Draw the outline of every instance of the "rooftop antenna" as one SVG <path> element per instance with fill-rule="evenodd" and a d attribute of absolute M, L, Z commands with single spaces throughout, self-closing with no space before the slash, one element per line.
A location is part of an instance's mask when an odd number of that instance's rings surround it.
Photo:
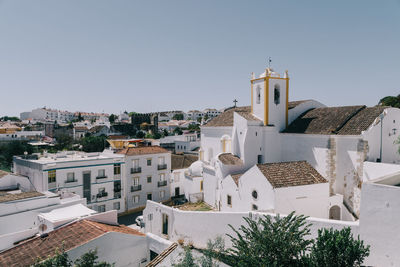
<path fill-rule="evenodd" d="M 234 104 L 235 109 L 237 106 L 237 102 L 239 102 L 235 99 L 233 100 Z"/>
<path fill-rule="evenodd" d="M 268 59 L 268 68 L 271 68 L 271 64 L 272 60 L 270 56 Z"/>

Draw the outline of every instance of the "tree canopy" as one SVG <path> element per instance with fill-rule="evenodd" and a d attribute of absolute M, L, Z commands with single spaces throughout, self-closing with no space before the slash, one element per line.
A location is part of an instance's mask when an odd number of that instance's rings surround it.
<path fill-rule="evenodd" d="M 396 96 L 387 96 L 383 98 L 379 101 L 379 105 L 395 107 L 400 108 L 400 95 Z"/>

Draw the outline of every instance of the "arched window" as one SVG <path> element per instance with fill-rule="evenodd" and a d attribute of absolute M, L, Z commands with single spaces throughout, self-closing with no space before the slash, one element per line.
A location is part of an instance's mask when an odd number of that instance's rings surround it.
<path fill-rule="evenodd" d="M 252 192 L 252 196 L 256 201 L 258 197 L 258 194 L 256 190 L 253 190 Z"/>
<path fill-rule="evenodd" d="M 331 207 L 329 211 L 329 219 L 338 220 L 340 220 L 341 215 L 340 217 L 341 212 L 340 207 L 336 205 L 335 205 Z"/>
<path fill-rule="evenodd" d="M 221 149 L 223 153 L 231 153 L 231 140 L 230 136 L 226 135 L 224 135 L 223 137 L 222 135 L 221 142 Z"/>
<path fill-rule="evenodd" d="M 258 85 L 256 88 L 256 103 L 259 104 L 260 104 L 261 94 L 260 90 L 261 92 L 261 87 Z"/>
<path fill-rule="evenodd" d="M 274 102 L 276 105 L 280 104 L 280 88 L 279 84 L 275 84 L 274 89 Z"/>

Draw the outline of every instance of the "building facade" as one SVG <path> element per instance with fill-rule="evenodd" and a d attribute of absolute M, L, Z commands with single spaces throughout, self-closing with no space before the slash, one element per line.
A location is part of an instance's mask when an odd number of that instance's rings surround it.
<path fill-rule="evenodd" d="M 158 146 L 140 146 L 136 147 L 128 147 L 116 153 L 119 155 L 123 155 L 125 158 L 124 172 L 126 176 L 123 187 L 126 188 L 126 201 L 125 205 L 127 210 L 140 210 L 144 208 L 147 200 L 152 200 L 158 202 L 164 202 L 170 199 L 170 184 L 169 179 L 171 171 L 171 153 L 167 150 Z"/>
<path fill-rule="evenodd" d="M 74 193 L 86 199 L 88 207 L 99 212 L 114 210 L 121 212 L 125 211 L 124 193 L 122 189 L 122 180 L 124 176 L 124 156 L 111 153 L 86 153 L 72 151 L 74 152 L 62 152 L 54 155 L 30 156 L 26 158 L 23 156 L 18 156 L 14 157 L 14 173 L 28 177 L 35 189 L 40 192 L 48 191 L 53 192 L 69 192 Z"/>

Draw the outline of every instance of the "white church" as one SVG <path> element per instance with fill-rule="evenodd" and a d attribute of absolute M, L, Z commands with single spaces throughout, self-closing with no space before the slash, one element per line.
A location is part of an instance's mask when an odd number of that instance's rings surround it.
<path fill-rule="evenodd" d="M 202 165 L 204 201 L 220 211 L 249 211 L 253 210 L 287 214 L 292 211 L 314 217 L 350 221 L 356 221 L 360 214 L 361 187 L 363 183 L 382 176 L 400 171 L 398 147 L 395 142 L 399 136 L 400 116 L 400 109 L 381 106 L 370 107 L 356 106 L 328 107 L 314 100 L 309 100 L 289 102 L 289 78 L 287 70 L 282 76 L 269 67 L 257 78 L 253 73 L 251 79 L 251 106 L 231 108 L 201 127 L 201 140 L 200 159 Z"/>

